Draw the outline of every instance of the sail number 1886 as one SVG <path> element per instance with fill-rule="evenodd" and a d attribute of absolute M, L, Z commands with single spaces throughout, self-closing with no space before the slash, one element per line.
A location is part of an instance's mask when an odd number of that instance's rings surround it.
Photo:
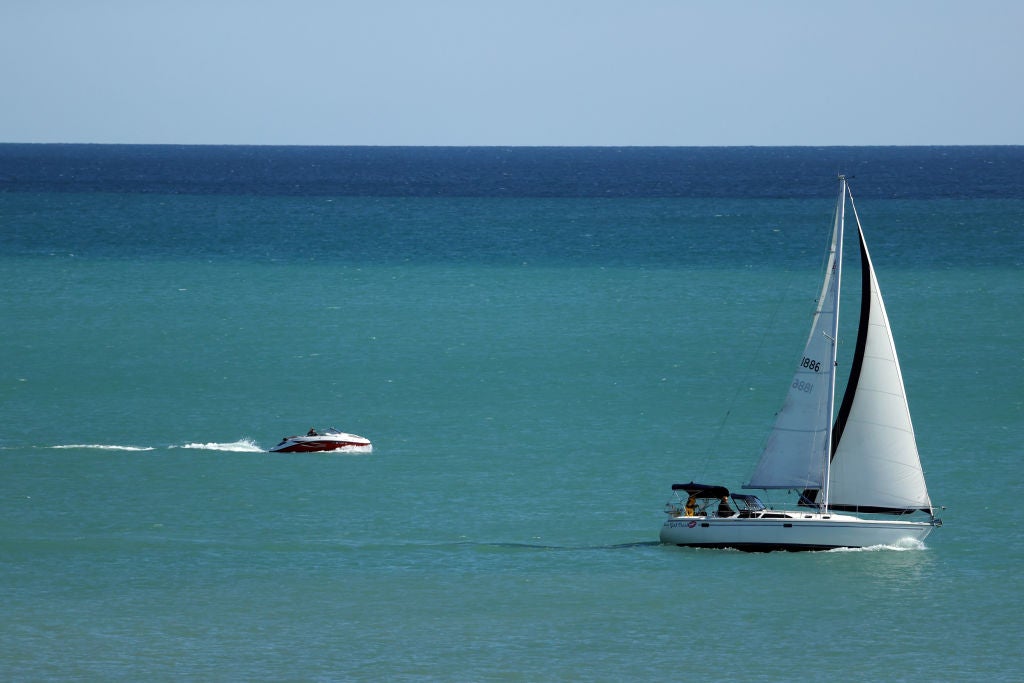
<path fill-rule="evenodd" d="M 812 370 L 815 372 L 820 372 L 821 366 L 820 361 L 813 360 L 807 357 L 803 357 L 800 366 L 807 369 Z"/>

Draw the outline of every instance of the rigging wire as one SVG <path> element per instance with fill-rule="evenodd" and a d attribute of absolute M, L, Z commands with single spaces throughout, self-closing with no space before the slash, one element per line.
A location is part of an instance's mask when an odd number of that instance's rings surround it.
<path fill-rule="evenodd" d="M 738 383 L 726 411 L 718 425 L 698 469 L 698 477 L 702 479 L 709 463 L 713 457 L 717 458 L 721 452 L 722 436 L 735 408 L 739 402 L 739 395 L 750 388 L 750 379 L 755 369 L 761 362 L 762 350 L 770 333 L 777 330 L 777 319 L 784 303 L 790 300 L 793 284 L 799 274 L 789 268 L 786 285 L 780 289 L 773 308 L 765 324 L 760 327 L 764 331 L 759 337 L 752 354 L 745 354 L 749 360 L 742 377 L 742 381 Z"/>

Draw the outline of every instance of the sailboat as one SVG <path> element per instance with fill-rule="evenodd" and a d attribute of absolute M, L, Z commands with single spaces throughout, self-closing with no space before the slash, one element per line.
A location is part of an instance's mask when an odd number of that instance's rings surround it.
<path fill-rule="evenodd" d="M 749 551 L 834 549 L 898 545 L 923 540 L 940 524 L 928 494 L 890 325 L 846 176 L 841 176 L 823 284 L 809 334 L 785 400 L 749 481 L 740 488 L 747 490 L 786 490 L 797 500 L 792 509 L 775 510 L 766 506 L 757 495 L 732 493 L 724 486 L 696 483 L 674 484 L 660 538 L 662 542 L 686 547 L 731 548 Z M 836 408 L 837 355 L 845 214 L 848 202 L 857 224 L 861 269 L 860 310 L 856 342 L 845 391 Z"/>

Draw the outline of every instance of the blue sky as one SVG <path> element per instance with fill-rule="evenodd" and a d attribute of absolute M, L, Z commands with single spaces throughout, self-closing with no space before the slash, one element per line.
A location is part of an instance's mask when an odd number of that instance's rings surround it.
<path fill-rule="evenodd" d="M 371 145 L 815 145 L 1024 144 L 1024 3 L 1013 0 L 768 1 L 604 0 L 366 0 L 362 2 L 315 0 L 3 0 L 0 4 L 0 142 Z"/>

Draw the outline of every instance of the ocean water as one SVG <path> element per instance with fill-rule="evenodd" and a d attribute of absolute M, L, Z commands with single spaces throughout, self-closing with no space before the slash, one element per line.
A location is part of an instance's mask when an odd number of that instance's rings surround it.
<path fill-rule="evenodd" d="M 1024 147 L 619 149 L 134 147 L 0 144 L 0 316 L 5 360 L 0 378 L 0 591 L 0 678 L 7 680 L 594 680 L 659 680 L 674 676 L 753 680 L 1020 680 L 1020 523 L 1012 510 L 1023 495 L 1024 407 L 1020 314 L 1024 308 Z M 737 487 L 749 476 L 807 333 L 840 170 L 848 174 L 893 324 L 932 500 L 946 523 L 921 546 L 832 552 L 755 554 L 674 548 L 656 542 L 671 483 L 697 478 Z M 373 454 L 273 454 L 266 448 L 313 425 L 338 427 L 373 439 Z"/>

